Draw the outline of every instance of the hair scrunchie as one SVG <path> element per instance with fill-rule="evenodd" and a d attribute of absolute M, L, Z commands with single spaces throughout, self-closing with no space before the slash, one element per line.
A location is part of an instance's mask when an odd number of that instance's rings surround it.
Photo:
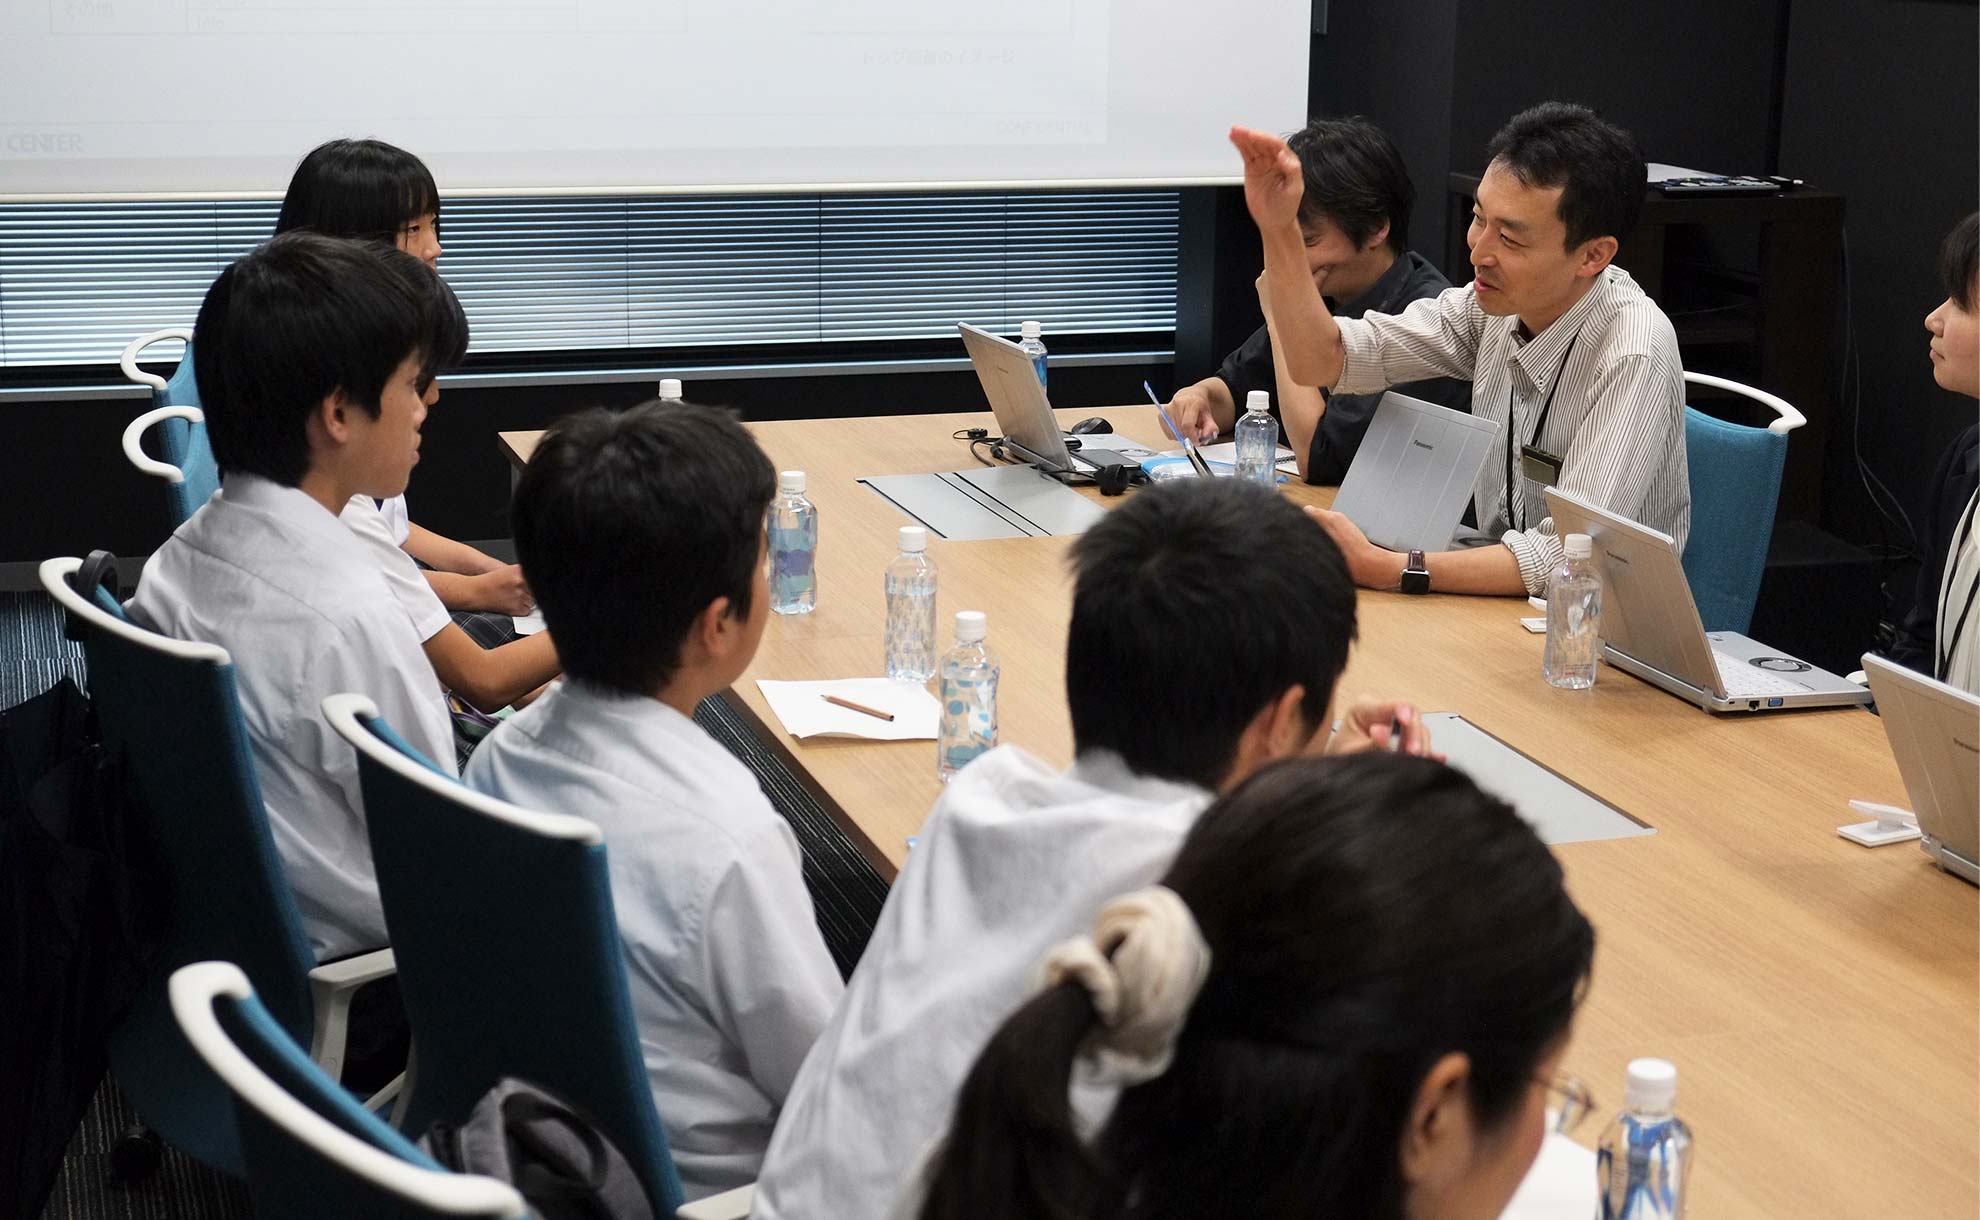
<path fill-rule="evenodd" d="M 1127 1087 L 1158 1077 L 1169 1066 L 1176 1040 L 1209 970 L 1210 951 L 1187 904 L 1172 890 L 1157 885 L 1115 898 L 1099 911 L 1092 933 L 1065 940 L 1049 951 L 1039 967 L 1038 990 L 1048 989 L 1070 979 L 1081 983 L 1091 997 L 1100 1027 L 1088 1037 L 1081 1050 L 1091 1081 Z"/>

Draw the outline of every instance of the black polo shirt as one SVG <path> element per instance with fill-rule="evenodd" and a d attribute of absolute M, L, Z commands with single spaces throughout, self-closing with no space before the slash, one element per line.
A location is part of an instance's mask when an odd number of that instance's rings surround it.
<path fill-rule="evenodd" d="M 1314 484 L 1337 485 L 1342 481 L 1381 398 L 1382 394 L 1330 395 L 1323 391 L 1328 405 L 1315 432 L 1307 464 L 1307 481 Z M 1412 251 L 1398 258 L 1365 294 L 1344 306 L 1328 301 L 1329 307 L 1337 317 L 1359 318 L 1368 312 L 1398 314 L 1412 301 L 1436 296 L 1451 285 L 1435 267 Z M 1224 361 L 1216 375 L 1228 385 L 1238 412 L 1243 413 L 1248 390 L 1261 389 L 1272 393 L 1274 417 L 1279 415 L 1271 345 L 1267 329 L 1262 326 Z M 1393 386 L 1394 391 L 1469 413 L 1472 386 L 1467 382 L 1441 378 Z"/>

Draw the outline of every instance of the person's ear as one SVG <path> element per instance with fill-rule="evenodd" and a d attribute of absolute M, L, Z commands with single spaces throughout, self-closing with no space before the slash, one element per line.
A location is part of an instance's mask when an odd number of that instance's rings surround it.
<path fill-rule="evenodd" d="M 742 618 L 734 613 L 734 604 L 728 596 L 721 596 L 713 600 L 704 610 L 698 623 L 704 652 L 710 659 L 725 659 L 740 638 Z"/>
<path fill-rule="evenodd" d="M 305 432 L 314 448 L 340 448 L 351 440 L 351 414 L 355 409 L 342 389 L 336 389 L 326 396 L 313 407 L 305 420 Z"/>
<path fill-rule="evenodd" d="M 1599 274 L 1610 265 L 1619 249 L 1618 240 L 1612 236 L 1602 236 L 1590 240 L 1582 246 L 1576 268 L 1576 275 L 1584 277 L 1592 277 Z"/>
<path fill-rule="evenodd" d="M 1388 242 L 1391 225 L 1386 219 L 1372 235 L 1361 243 L 1361 251 L 1366 252 L 1371 252 Z"/>
<path fill-rule="evenodd" d="M 1284 691 L 1269 705 L 1270 721 L 1267 742 L 1269 758 L 1274 760 L 1301 753 L 1313 734 L 1314 729 L 1305 716 L 1303 706 L 1306 695 L 1305 686 L 1296 683 Z"/>
<path fill-rule="evenodd" d="M 1458 1183 L 1473 1159 L 1475 1142 L 1469 1094 L 1469 1056 L 1454 1051 L 1443 1056 L 1431 1068 L 1418 1087 L 1401 1140 L 1399 1161 L 1406 1190 L 1419 1194 L 1440 1195 Z"/>

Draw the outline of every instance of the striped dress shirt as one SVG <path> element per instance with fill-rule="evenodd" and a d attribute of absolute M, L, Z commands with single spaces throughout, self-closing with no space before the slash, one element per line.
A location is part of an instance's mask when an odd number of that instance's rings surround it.
<path fill-rule="evenodd" d="M 1563 548 L 1544 503 L 1526 504 L 1519 468 L 1520 446 L 1529 444 L 1563 458 L 1559 488 L 1672 536 L 1681 554 L 1689 531 L 1690 499 L 1685 444 L 1683 370 L 1671 322 L 1622 269 L 1611 266 L 1559 320 L 1532 338 L 1523 337 L 1516 317 L 1487 315 L 1469 284 L 1413 303 L 1400 314 L 1338 320 L 1346 354 L 1336 393 L 1371 393 L 1391 385 L 1444 375 L 1473 382 L 1472 414 L 1501 424 L 1501 443 L 1474 485 L 1475 520 L 1512 550 L 1529 593 L 1543 594 L 1548 574 L 1563 561 Z M 1508 463 L 1512 473 L 1511 505 L 1506 502 Z"/>

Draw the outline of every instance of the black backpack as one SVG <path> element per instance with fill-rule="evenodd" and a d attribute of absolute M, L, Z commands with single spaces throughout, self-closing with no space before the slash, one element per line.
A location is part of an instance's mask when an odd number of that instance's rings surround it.
<path fill-rule="evenodd" d="M 654 1220 L 656 1213 L 627 1158 L 577 1109 L 527 1081 L 504 1077 L 478 1101 L 465 1122 L 457 1126 L 436 1122 L 417 1143 L 443 1165 L 456 1171 L 483 1175 L 511 1183 L 541 1220 Z"/>

